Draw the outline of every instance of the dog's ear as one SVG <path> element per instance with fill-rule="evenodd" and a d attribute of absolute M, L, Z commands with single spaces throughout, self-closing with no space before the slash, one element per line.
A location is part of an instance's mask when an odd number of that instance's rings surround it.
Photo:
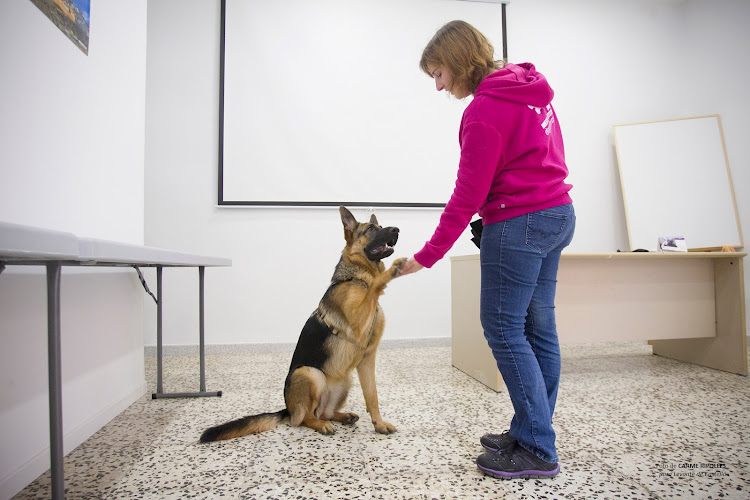
<path fill-rule="evenodd" d="M 358 223 L 350 211 L 343 206 L 340 206 L 340 213 L 342 222 L 344 227 L 346 241 L 350 241 L 351 240 L 353 233 L 358 224 Z"/>
<path fill-rule="evenodd" d="M 372 214 L 370 219 L 370 223 L 375 225 L 379 225 L 378 221 L 375 215 L 376 214 Z"/>

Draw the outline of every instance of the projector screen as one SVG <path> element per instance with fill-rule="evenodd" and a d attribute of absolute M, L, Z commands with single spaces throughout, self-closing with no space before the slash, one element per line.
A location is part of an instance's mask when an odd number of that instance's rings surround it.
<path fill-rule="evenodd" d="M 448 21 L 461 18 L 475 26 L 490 39 L 500 60 L 502 52 L 501 4 L 449 0 L 287 0 L 281 1 L 227 0 L 224 7 L 223 92 L 220 116 L 219 205 L 330 206 L 344 204 L 352 206 L 443 207 L 454 188 L 459 157 L 458 132 L 461 116 L 471 97 L 460 101 L 436 90 L 434 81 L 418 68 L 422 50 L 437 30 Z"/>

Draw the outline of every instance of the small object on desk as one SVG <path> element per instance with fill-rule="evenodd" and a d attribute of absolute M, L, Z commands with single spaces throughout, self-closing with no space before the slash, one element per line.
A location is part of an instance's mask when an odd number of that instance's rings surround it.
<path fill-rule="evenodd" d="M 659 236 L 658 239 L 658 244 L 657 248 L 659 252 L 687 252 L 687 248 L 686 243 L 684 237 L 679 236 L 671 237 L 667 237 Z"/>
<path fill-rule="evenodd" d="M 733 246 L 729 245 L 723 245 L 722 249 L 720 250 L 723 252 L 736 252 L 735 248 Z"/>

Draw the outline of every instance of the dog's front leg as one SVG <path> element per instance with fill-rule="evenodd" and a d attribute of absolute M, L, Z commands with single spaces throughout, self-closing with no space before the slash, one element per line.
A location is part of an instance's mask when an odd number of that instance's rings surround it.
<path fill-rule="evenodd" d="M 388 269 L 378 275 L 377 276 L 370 288 L 371 291 L 379 296 L 388 283 L 397 277 L 402 267 L 404 266 L 408 259 L 406 258 L 397 258 Z"/>
<path fill-rule="evenodd" d="M 357 366 L 357 370 L 361 386 L 366 404 L 366 408 L 371 417 L 376 432 L 383 434 L 390 434 L 397 431 L 395 426 L 383 420 L 380 413 L 375 378 L 375 349 L 364 356 L 361 363 Z"/>

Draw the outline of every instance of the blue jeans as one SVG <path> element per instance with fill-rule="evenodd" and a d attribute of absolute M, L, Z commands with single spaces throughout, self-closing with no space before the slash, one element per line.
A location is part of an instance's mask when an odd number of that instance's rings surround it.
<path fill-rule="evenodd" d="M 515 413 L 510 426 L 510 434 L 526 449 L 545 461 L 554 463 L 558 461 L 552 422 L 560 378 L 561 359 L 555 320 L 555 297 L 558 268 L 561 252 L 572 240 L 575 226 L 575 215 L 572 203 L 488 225 L 483 228 L 480 247 L 481 281 L 480 317 L 484 332 L 508 391 Z"/>

